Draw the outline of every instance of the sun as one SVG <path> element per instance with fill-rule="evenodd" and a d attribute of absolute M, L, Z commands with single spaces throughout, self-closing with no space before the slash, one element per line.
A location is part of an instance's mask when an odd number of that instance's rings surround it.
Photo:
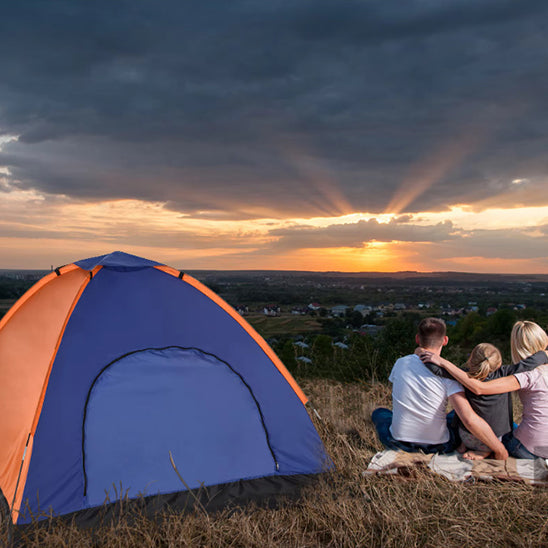
<path fill-rule="evenodd" d="M 285 270 L 336 271 L 347 272 L 363 272 L 367 271 L 388 272 L 406 269 L 407 264 L 398 253 L 394 253 L 393 244 L 389 242 L 371 242 L 361 247 L 349 247 L 301 249 L 290 253 L 283 257 L 277 268 Z"/>

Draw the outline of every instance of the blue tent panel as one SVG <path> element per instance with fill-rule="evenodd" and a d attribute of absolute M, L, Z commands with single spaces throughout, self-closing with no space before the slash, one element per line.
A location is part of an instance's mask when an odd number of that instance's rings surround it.
<path fill-rule="evenodd" d="M 157 262 L 121 252 L 117 251 L 112 253 L 83 260 L 73 263 L 85 270 L 92 270 L 97 266 L 107 267 L 121 271 L 145 268 L 162 264 Z"/>
<path fill-rule="evenodd" d="M 84 427 L 84 450 L 86 482 L 86 506 L 101 505 L 105 500 L 105 492 L 112 501 L 120 491 L 132 498 L 137 496 L 172 492 L 184 489 L 171 464 L 169 456 L 171 452 L 179 472 L 191 488 L 274 474 L 276 469 L 266 438 L 258 408 L 249 390 L 238 376 L 223 362 L 194 349 L 169 348 L 138 352 L 123 358 L 104 370 L 93 385 L 87 405 Z"/>

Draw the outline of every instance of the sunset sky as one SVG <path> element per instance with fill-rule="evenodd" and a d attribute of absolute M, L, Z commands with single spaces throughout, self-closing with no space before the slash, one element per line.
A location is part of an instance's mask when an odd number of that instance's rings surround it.
<path fill-rule="evenodd" d="M 0 268 L 47 268 L 120 249 L 184 269 L 265 269 L 337 271 L 442 271 L 548 273 L 548 3 L 544 1 L 488 0 L 186 0 L 0 1 Z"/>

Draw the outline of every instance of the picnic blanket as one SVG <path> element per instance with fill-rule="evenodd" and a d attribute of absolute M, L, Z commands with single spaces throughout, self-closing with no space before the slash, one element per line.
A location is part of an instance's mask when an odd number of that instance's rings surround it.
<path fill-rule="evenodd" d="M 478 460 L 474 461 L 465 459 L 458 453 L 442 454 L 409 453 L 401 451 L 385 450 L 374 455 L 363 475 L 374 474 L 394 474 L 406 477 L 412 476 L 414 472 L 427 470 L 443 476 L 452 481 L 496 480 L 518 481 L 533 485 L 543 485 L 548 486 L 548 464 L 546 460 L 540 458 L 533 460 L 509 458 L 505 461 L 489 459 Z"/>

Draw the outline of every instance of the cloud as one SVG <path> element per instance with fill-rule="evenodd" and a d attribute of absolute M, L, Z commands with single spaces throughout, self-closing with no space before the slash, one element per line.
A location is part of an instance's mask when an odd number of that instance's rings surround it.
<path fill-rule="evenodd" d="M 546 257 L 546 242 L 545 235 L 548 230 L 548 226 L 544 226 L 539 229 L 545 234 L 518 229 L 494 230 L 478 230 L 463 234 L 461 239 L 446 243 L 438 249 L 437 255 L 444 258 L 459 257 L 479 257 L 489 259 L 537 259 Z"/>
<path fill-rule="evenodd" d="M 519 204 L 548 204 L 548 194 L 540 191 L 545 184 L 548 110 L 546 101 L 548 40 L 541 23 L 548 11 L 546 3 L 534 0 L 525 7 L 511 0 L 451 1 L 440 3 L 412 1 L 400 6 L 379 2 L 316 0 L 253 2 L 134 1 L 77 3 L 67 0 L 6 4 L 0 24 L 0 132 L 20 137 L 0 150 L 0 166 L 7 166 L 19 187 L 86 200 L 133 199 L 168 202 L 185 214 L 208 211 L 240 217 L 335 215 L 355 211 L 383 212 L 390 206 L 402 212 L 445 209 L 454 203 L 508 204 L 520 189 Z M 512 185 L 515 179 L 528 179 L 528 185 Z"/>
<path fill-rule="evenodd" d="M 428 226 L 423 226 L 405 223 L 398 220 L 388 223 L 379 223 L 376 219 L 363 220 L 356 223 L 336 224 L 326 227 L 317 228 L 304 226 L 271 230 L 270 235 L 278 238 L 274 245 L 276 249 L 320 248 L 339 247 L 361 247 L 371 242 L 390 242 L 394 241 L 407 242 L 437 242 L 450 240 L 456 238 L 455 229 L 450 221 Z"/>
<path fill-rule="evenodd" d="M 375 219 L 353 223 L 335 224 L 325 227 L 298 226 L 271 230 L 268 234 L 275 238 L 269 245 L 261 247 L 256 253 L 285 253 L 297 250 L 319 248 L 324 250 L 332 248 L 362 248 L 366 250 L 370 244 L 378 242 L 390 243 L 395 252 L 420 256 L 423 265 L 452 260 L 475 257 L 478 261 L 475 267 L 478 271 L 486 271 L 481 265 L 481 259 L 516 260 L 546 259 L 546 234 L 548 234 L 548 225 L 532 228 L 516 229 L 493 229 L 467 230 L 457 227 L 450 221 L 428 225 L 414 223 L 412 219 L 408 221 L 396 218 L 388 223 L 380 223 Z"/>
<path fill-rule="evenodd" d="M 8 192 L 0 192 L 0 236 L 3 252 L 3 264 L 14 267 L 62 264 L 82 257 L 118 249 L 156 258 L 183 268 L 264 268 L 319 270 L 443 270 L 542 272 L 548 267 L 545 251 L 545 242 L 548 231 L 547 220 L 527 225 L 525 218 L 522 228 L 487 229 L 468 228 L 453 221 L 432 222 L 425 216 L 401 215 L 385 223 L 375 219 L 342 222 L 337 218 L 310 219 L 316 226 L 297 220 L 287 221 L 274 219 L 235 221 L 207 212 L 199 216 L 183 215 L 160 202 L 122 200 L 93 202 L 9 187 Z M 468 213 L 476 218 L 468 226 L 479 226 L 486 213 Z M 5 263 L 9 256 L 14 263 Z"/>

